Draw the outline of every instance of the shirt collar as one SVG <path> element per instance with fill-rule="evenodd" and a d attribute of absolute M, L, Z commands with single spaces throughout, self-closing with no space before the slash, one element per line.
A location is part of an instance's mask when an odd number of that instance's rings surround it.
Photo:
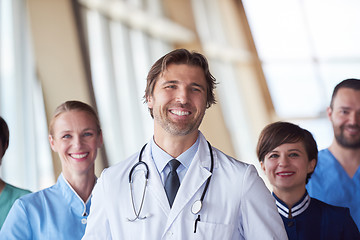
<path fill-rule="evenodd" d="M 58 178 L 58 183 L 62 191 L 64 197 L 69 204 L 75 212 L 79 215 L 83 216 L 87 216 L 89 215 L 91 200 L 91 193 L 90 195 L 86 202 L 84 202 L 81 198 L 76 192 L 65 178 L 62 172 Z"/>
<path fill-rule="evenodd" d="M 150 144 L 151 146 L 151 155 L 159 172 L 162 172 L 165 167 L 170 160 L 174 158 L 158 146 L 155 142 L 153 138 L 152 139 Z M 200 133 L 195 143 L 188 149 L 176 158 L 185 168 L 189 167 L 198 149 L 199 144 L 200 140 L 199 141 Z"/>
<path fill-rule="evenodd" d="M 279 214 L 287 218 L 291 218 L 295 217 L 299 215 L 303 212 L 309 207 L 311 198 L 310 197 L 306 191 L 303 197 L 290 209 L 289 209 L 287 205 L 274 194 L 276 193 L 272 193 L 276 200 L 276 204 L 278 209 Z"/>

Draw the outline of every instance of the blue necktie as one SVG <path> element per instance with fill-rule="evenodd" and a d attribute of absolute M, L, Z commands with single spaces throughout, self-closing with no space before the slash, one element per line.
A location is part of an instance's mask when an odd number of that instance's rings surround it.
<path fill-rule="evenodd" d="M 165 189 L 170 206 L 171 208 L 173 203 L 173 202 L 177 193 L 178 189 L 180 185 L 179 177 L 178 176 L 176 170 L 179 167 L 180 163 L 178 160 L 174 159 L 172 159 L 168 164 L 170 168 L 170 171 L 166 179 L 165 184 Z"/>

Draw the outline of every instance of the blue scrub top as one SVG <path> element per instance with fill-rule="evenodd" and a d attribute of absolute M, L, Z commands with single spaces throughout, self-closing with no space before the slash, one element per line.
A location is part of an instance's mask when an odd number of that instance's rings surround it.
<path fill-rule="evenodd" d="M 347 240 L 360 240 L 360 234 L 355 223 L 351 217 L 348 208 L 338 207 L 332 206 L 310 197 L 307 192 L 291 209 L 273 193 L 279 213 L 282 218 L 289 240 Z"/>
<path fill-rule="evenodd" d="M 85 204 L 80 197 L 76 193 L 61 174 L 58 179 L 56 184 L 46 189 L 30 194 L 24 196 L 16 200 L 8 215 L 0 232 L 0 240 L 11 239 L 38 239 L 77 240 L 81 239 L 85 231 L 88 216 L 91 202 L 90 197 Z"/>
<path fill-rule="evenodd" d="M 344 207 L 349 207 L 351 215 L 360 230 L 360 168 L 358 168 L 352 179 L 349 176 L 341 165 L 328 149 L 324 149 L 319 152 L 318 157 L 318 162 L 314 172 L 311 177 L 306 187 L 310 196 L 332 205 Z"/>

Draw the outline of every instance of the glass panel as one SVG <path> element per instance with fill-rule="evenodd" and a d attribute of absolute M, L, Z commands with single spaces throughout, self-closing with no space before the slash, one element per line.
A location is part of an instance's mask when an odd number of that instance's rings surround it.
<path fill-rule="evenodd" d="M 115 147 L 107 147 L 108 160 L 110 164 L 114 163 L 117 159 L 125 159 L 124 148 L 118 147 L 114 145 L 123 146 L 123 136 L 120 127 L 120 118 L 118 109 L 118 100 L 116 92 L 116 86 L 114 80 L 113 64 L 111 60 L 111 51 L 109 33 L 107 26 L 107 20 L 97 12 L 93 11 L 87 11 L 86 15 L 88 35 L 90 59 L 93 84 L 94 91 L 100 119 L 102 126 L 105 146 L 111 145 Z"/>
<path fill-rule="evenodd" d="M 230 45 L 228 36 L 225 34 L 223 26 L 225 21 L 219 10 L 223 1 L 215 0 L 193 0 L 192 5 L 197 31 L 206 55 L 210 62 L 211 70 L 219 83 L 217 87 L 218 100 L 220 104 L 227 127 L 231 130 L 230 133 L 237 158 L 243 161 L 254 164 L 261 173 L 260 166 L 255 155 L 255 151 L 248 150 L 257 148 L 254 144 L 256 140 L 253 137 L 246 108 L 241 90 L 246 91 L 239 87 L 237 71 L 234 65 L 236 63 L 233 58 L 229 60 L 224 56 L 225 52 L 223 49 L 227 49 Z M 229 48 L 233 51 L 237 49 Z M 227 59 L 226 63 L 222 59 Z M 246 127 L 238 127 L 240 126 L 248 126 Z"/>
<path fill-rule="evenodd" d="M 130 79 L 134 79 L 134 70 L 132 62 L 132 53 L 130 48 L 129 29 L 121 23 L 113 22 L 111 24 L 111 41 L 112 45 L 114 66 L 116 86 L 116 93 L 118 97 L 118 101 L 119 105 L 118 109 L 120 113 L 119 116 L 121 120 L 120 122 L 121 134 L 122 136 L 126 136 L 126 140 L 127 148 L 124 149 L 124 155 L 128 156 L 133 153 L 139 144 L 138 139 L 144 139 L 140 110 L 141 99 L 138 95 L 136 81 L 129 81 Z M 138 104 L 128 104 L 131 103 L 140 103 Z"/>
<path fill-rule="evenodd" d="M 311 54 L 308 39 L 306 27 L 302 17 L 301 7 L 298 0 L 277 0 L 273 1 L 261 0 L 243 0 L 243 2 L 254 39 L 258 53 L 261 59 L 266 62 L 272 60 L 279 60 L 286 61 L 290 59 L 310 59 Z"/>
<path fill-rule="evenodd" d="M 319 149 L 328 147 L 331 143 L 333 137 L 332 127 L 326 116 L 326 109 L 329 104 L 333 89 L 337 83 L 348 78 L 360 78 L 360 49 L 359 45 L 360 39 L 360 2 L 356 0 L 278 0 L 274 1 L 258 0 L 243 0 L 244 5 L 259 55 L 263 64 L 264 73 L 266 78 L 277 115 L 282 119 L 297 123 L 312 132 L 318 144 Z"/>
<path fill-rule="evenodd" d="M 326 118 L 318 118 L 320 119 L 302 120 L 294 120 L 290 122 L 292 122 L 299 125 L 301 127 L 306 129 L 312 133 L 315 140 L 316 140 L 318 147 L 319 151 L 321 149 L 327 148 L 331 143 L 333 138 L 333 134 L 332 127 L 330 121 Z"/>
<path fill-rule="evenodd" d="M 326 94 L 327 107 L 330 104 L 331 96 L 334 88 L 337 84 L 343 80 L 350 78 L 355 78 L 360 79 L 360 60 L 358 61 L 354 61 L 332 62 L 323 62 L 319 64 L 319 67 L 320 71 L 324 84 L 324 90 Z"/>
<path fill-rule="evenodd" d="M 360 14 L 360 2 L 355 0 L 334 0 L 330 1 L 320 0 L 278 0 L 274 1 L 258 0 L 243 0 L 244 5 L 259 54 L 275 108 L 280 118 L 299 118 L 321 116 L 329 102 L 333 87 L 342 80 L 353 77 L 360 78 L 360 49 L 357 45 L 360 41 Z"/>
<path fill-rule="evenodd" d="M 359 44 L 360 42 L 360 13 L 359 15 L 360 7 L 360 1 L 356 0 L 333 0 L 329 1 L 323 0 L 304 0 L 305 21 L 307 22 L 310 29 L 310 36 L 314 44 L 314 49 L 318 57 L 322 59 L 330 58 L 331 59 L 338 58 L 336 59 L 346 60 L 343 58 L 355 58 L 359 62 L 360 50 Z"/>
<path fill-rule="evenodd" d="M 316 69 L 314 67 L 311 63 L 291 63 L 285 64 L 273 63 L 263 64 L 264 73 L 267 77 L 268 85 L 275 108 L 278 115 L 283 118 L 310 116 L 315 117 L 327 106 L 327 102 L 321 94 L 321 87 L 317 81 Z"/>

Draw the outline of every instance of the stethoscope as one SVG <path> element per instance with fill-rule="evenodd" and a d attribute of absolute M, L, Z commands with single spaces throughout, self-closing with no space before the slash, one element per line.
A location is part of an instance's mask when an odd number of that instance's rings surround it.
<path fill-rule="evenodd" d="M 129 181 L 131 197 L 132 205 L 135 216 L 133 219 L 128 218 L 128 222 L 129 221 L 133 222 L 137 220 L 143 220 L 147 218 L 147 216 L 143 216 L 143 217 L 140 216 L 143 205 L 144 202 L 146 189 L 149 176 L 149 169 L 147 164 L 143 161 L 142 160 L 142 155 L 145 148 L 147 144 L 145 144 L 142 148 L 139 154 L 138 162 L 132 167 L 129 173 Z M 136 211 L 134 200 L 133 190 L 132 185 L 133 181 L 132 177 L 134 170 L 140 165 L 146 166 L 145 167 L 145 179 L 142 197 L 139 209 L 139 211 Z M 206 181 L 205 187 L 202 194 L 200 199 L 195 201 L 191 207 L 191 211 L 194 215 L 198 214 L 201 210 L 203 206 L 203 201 L 207 191 L 211 178 L 212 174 Z M 211 163 L 210 172 L 213 173 L 214 161 L 213 155 L 212 148 L 209 142 L 208 143 L 207 141 L 209 150 L 211 157 Z M 196 233 L 197 223 L 200 219 L 200 213 L 195 221 L 194 229 L 194 233 Z"/>

